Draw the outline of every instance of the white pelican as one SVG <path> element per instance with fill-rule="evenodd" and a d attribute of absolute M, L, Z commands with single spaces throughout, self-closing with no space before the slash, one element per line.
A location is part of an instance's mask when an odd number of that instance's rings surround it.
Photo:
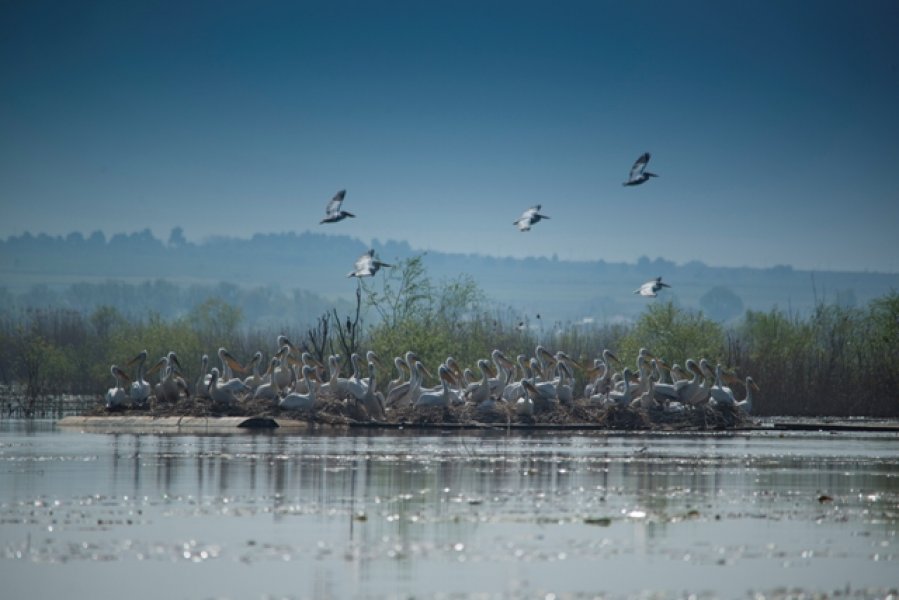
<path fill-rule="evenodd" d="M 406 381 L 405 374 L 406 364 L 402 357 L 396 356 L 394 359 L 394 364 L 398 374 L 396 378 L 388 382 L 386 392 L 389 395 L 392 390 Z"/>
<path fill-rule="evenodd" d="M 744 399 L 735 403 L 735 406 L 743 410 L 746 414 L 750 414 L 752 412 L 753 402 L 753 397 L 752 390 L 759 391 L 761 390 L 750 376 L 747 376 L 745 380 L 746 394 Z"/>
<path fill-rule="evenodd" d="M 629 368 L 625 368 L 623 374 L 623 390 L 611 390 L 607 396 L 608 399 L 607 404 L 617 404 L 621 406 L 629 405 L 633 399 L 631 383 L 632 373 Z"/>
<path fill-rule="evenodd" d="M 143 350 L 126 364 L 126 366 L 131 366 L 137 363 L 137 374 L 131 384 L 129 395 L 132 402 L 141 405 L 147 402 L 152 391 L 151 385 L 145 379 L 145 363 L 148 356 L 148 352 Z"/>
<path fill-rule="evenodd" d="M 450 406 L 452 400 L 451 393 L 449 386 L 452 376 L 450 370 L 445 364 L 440 364 L 437 375 L 441 382 L 441 386 L 439 390 L 430 390 L 421 394 L 416 400 L 413 406 L 415 408 L 426 408 L 441 407 L 445 408 Z"/>
<path fill-rule="evenodd" d="M 218 348 L 218 355 L 222 365 L 222 369 L 219 373 L 220 380 L 218 385 L 232 390 L 236 393 L 247 393 L 250 391 L 242 379 L 234 376 L 233 371 L 245 372 L 244 367 L 223 347 Z"/>
<path fill-rule="evenodd" d="M 661 281 L 662 277 L 661 276 L 646 282 L 633 292 L 634 294 L 638 294 L 645 297 L 656 297 L 658 292 L 664 287 L 671 287 L 670 285 Z"/>
<path fill-rule="evenodd" d="M 416 366 L 420 361 L 417 355 L 412 351 L 407 351 L 404 356 L 404 361 L 410 370 L 410 380 L 395 386 L 387 395 L 385 402 L 386 406 L 391 407 L 399 407 L 411 403 L 407 402 L 410 391 L 417 385 L 418 391 L 415 396 L 420 392 L 421 381 L 422 373 L 417 371 Z"/>
<path fill-rule="evenodd" d="M 218 368 L 214 367 L 211 371 L 211 378 L 208 390 L 209 395 L 213 402 L 231 404 L 235 403 L 239 400 L 234 390 L 220 384 L 220 376 Z"/>
<path fill-rule="evenodd" d="M 365 393 L 360 400 L 371 420 L 383 420 L 386 416 L 384 406 L 384 397 L 377 389 L 376 373 L 377 367 L 375 361 L 368 361 L 368 378 Z"/>
<path fill-rule="evenodd" d="M 302 379 L 305 381 L 308 392 L 304 394 L 294 391 L 279 399 L 279 407 L 284 410 L 297 410 L 310 411 L 314 409 L 316 400 L 315 388 L 315 384 L 312 378 L 314 374 L 314 368 L 305 364 L 302 369 Z"/>
<path fill-rule="evenodd" d="M 622 184 L 625 186 L 633 186 L 641 184 L 645 182 L 651 177 L 658 177 L 658 175 L 645 170 L 649 161 L 651 156 L 649 152 L 645 152 L 636 160 L 631 169 L 627 181 Z"/>
<path fill-rule="evenodd" d="M 244 383 L 251 391 L 255 389 L 264 382 L 262 374 L 259 371 L 259 365 L 262 361 L 263 355 L 261 351 L 256 351 L 253 357 L 247 367 L 248 368 L 252 367 L 252 373 L 244 379 Z"/>
<path fill-rule="evenodd" d="M 522 213 L 520 217 L 513 222 L 518 228 L 522 232 L 530 230 L 531 226 L 543 219 L 549 219 L 549 217 L 540 213 L 541 205 L 539 204 L 529 208 Z"/>
<path fill-rule="evenodd" d="M 115 386 L 108 389 L 105 398 L 105 406 L 107 410 L 114 410 L 123 407 L 127 399 L 127 394 L 121 382 L 130 383 L 130 377 L 120 368 L 116 365 L 111 365 L 110 372 L 115 380 Z"/>
<path fill-rule="evenodd" d="M 371 249 L 360 256 L 356 261 L 354 265 L 354 270 L 348 273 L 346 277 L 356 277 L 358 278 L 370 276 L 374 276 L 381 267 L 392 267 L 393 265 L 388 264 L 375 257 L 375 249 Z"/>
<path fill-rule="evenodd" d="M 715 382 L 710 389 L 711 402 L 717 405 L 727 405 L 732 406 L 736 404 L 736 400 L 732 389 L 725 384 L 737 381 L 736 377 L 723 369 L 721 365 L 717 363 L 715 371 Z"/>
<path fill-rule="evenodd" d="M 201 360 L 201 366 L 200 373 L 195 384 L 195 397 L 202 398 L 209 398 L 208 391 L 209 385 L 211 378 L 208 372 L 208 368 L 209 358 L 207 354 L 203 354 Z"/>
<path fill-rule="evenodd" d="M 253 392 L 253 399 L 259 399 L 277 401 L 280 397 L 282 388 L 279 383 L 279 379 L 273 376 L 268 382 L 258 385 Z M 281 359 L 277 356 L 270 358 L 269 369 L 272 373 L 281 363 Z"/>
<path fill-rule="evenodd" d="M 464 395 L 465 401 L 477 405 L 489 398 L 491 390 L 489 380 L 490 376 L 489 363 L 483 359 L 479 359 L 477 363 L 478 368 L 481 372 L 482 377 L 479 381 L 469 384 L 466 388 Z"/>
<path fill-rule="evenodd" d="M 355 218 L 354 214 L 344 210 L 341 210 L 341 206 L 344 200 L 346 194 L 346 190 L 340 190 L 328 203 L 326 207 L 326 216 L 320 222 L 320 224 L 338 222 L 348 217 Z"/>

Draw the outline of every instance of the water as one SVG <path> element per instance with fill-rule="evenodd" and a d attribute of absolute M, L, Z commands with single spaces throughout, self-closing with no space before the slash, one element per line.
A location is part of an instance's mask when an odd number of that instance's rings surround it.
<path fill-rule="evenodd" d="M 204 436 L 89 432 L 58 428 L 52 423 L 0 422 L 0 574 L 5 598 L 413 598 L 682 598 L 886 597 L 899 586 L 899 438 L 894 434 L 819 434 L 629 435 L 478 432 L 321 434 L 243 433 Z"/>

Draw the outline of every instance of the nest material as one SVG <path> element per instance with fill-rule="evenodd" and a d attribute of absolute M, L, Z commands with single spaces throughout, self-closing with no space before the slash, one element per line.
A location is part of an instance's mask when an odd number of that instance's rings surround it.
<path fill-rule="evenodd" d="M 746 425 L 750 418 L 735 406 L 721 405 L 687 406 L 682 410 L 670 412 L 658 406 L 649 410 L 615 405 L 605 407 L 591 406 L 580 400 L 568 405 L 550 405 L 532 415 L 517 414 L 515 403 L 493 398 L 494 402 L 487 404 L 489 411 L 471 404 L 455 405 L 447 407 L 417 408 L 409 406 L 387 410 L 386 423 L 416 425 L 478 425 L 483 424 L 506 425 L 597 425 L 614 430 L 714 430 L 738 428 Z M 224 416 L 254 416 L 281 417 L 333 425 L 347 425 L 374 421 L 359 402 L 324 395 L 317 399 L 315 409 L 310 411 L 284 410 L 271 400 L 247 399 L 237 403 L 215 402 L 207 398 L 182 397 L 175 403 L 159 403 L 152 395 L 147 405 L 136 407 L 124 406 L 110 411 L 100 402 L 86 414 L 93 416 L 119 414 L 123 415 L 219 417 Z"/>

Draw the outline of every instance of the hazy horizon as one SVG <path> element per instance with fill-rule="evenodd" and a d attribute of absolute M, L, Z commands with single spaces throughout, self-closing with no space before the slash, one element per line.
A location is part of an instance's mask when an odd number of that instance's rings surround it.
<path fill-rule="evenodd" d="M 784 264 L 802 270 L 899 272 L 899 114 L 899 38 L 894 33 L 899 5 L 891 1 L 797 3 L 760 2 L 745 6 L 696 1 L 680 3 L 544 2 L 367 3 L 341 2 L 58 3 L 37 1 L 0 6 L 0 128 L 0 199 L 4 213 L 0 236 L 103 231 L 106 236 L 150 229 L 163 242 L 177 225 L 193 243 L 217 236 L 247 239 L 258 233 L 310 232 L 406 242 L 415 250 L 632 263 L 645 256 L 683 264 L 696 260 L 711 266 L 767 268 Z M 621 185 L 637 155 L 652 152 L 649 168 L 660 176 L 634 188 Z M 327 201 L 340 189 L 348 190 L 344 207 L 357 218 L 320 226 Z M 539 203 L 550 218 L 522 234 L 511 224 L 525 208 Z"/>

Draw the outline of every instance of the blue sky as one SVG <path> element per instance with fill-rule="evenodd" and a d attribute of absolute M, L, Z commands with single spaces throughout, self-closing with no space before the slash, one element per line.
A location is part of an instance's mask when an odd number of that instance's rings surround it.
<path fill-rule="evenodd" d="M 72 2 L 35 0 L 0 3 L 0 234 L 138 231 L 148 227 L 163 240 L 176 225 L 194 242 L 216 235 L 246 237 L 258 232 L 319 231 L 377 240 L 407 240 L 414 248 L 501 255 L 632 262 L 645 255 L 682 263 L 696 259 L 712 265 L 899 271 L 899 2 L 832 2 L 490 2 Z M 633 161 L 645 150 L 653 154 L 649 168 L 661 176 L 633 189 L 621 186 Z M 344 207 L 358 216 L 337 224 L 319 225 L 328 199 L 340 188 L 348 189 Z M 551 217 L 522 234 L 511 223 L 533 203 Z"/>

